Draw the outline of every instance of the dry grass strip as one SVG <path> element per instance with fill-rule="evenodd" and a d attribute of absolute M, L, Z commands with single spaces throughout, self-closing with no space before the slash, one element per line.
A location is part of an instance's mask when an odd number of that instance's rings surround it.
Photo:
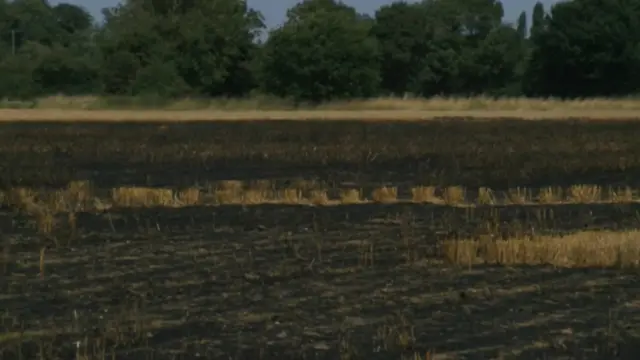
<path fill-rule="evenodd" d="M 573 100 L 566 100 L 551 98 L 529 98 L 521 97 L 499 98 L 481 96 L 469 97 L 444 97 L 438 96 L 427 98 L 409 96 L 399 97 L 383 97 L 368 99 L 358 99 L 335 101 L 317 106 L 306 106 L 302 108 L 318 110 L 347 110 L 351 111 L 368 110 L 460 111 L 465 110 L 516 110 L 520 111 L 531 110 L 545 111 L 554 110 L 640 110 L 640 100 L 636 98 L 593 98 Z M 46 110 L 107 110 L 117 108 L 114 104 L 124 104 L 119 108 L 136 109 L 148 108 L 142 98 L 111 98 L 95 96 L 66 96 L 59 95 L 43 97 L 32 101 L 23 102 L 19 101 L 0 100 L 0 108 L 24 109 L 31 108 Z M 268 110 L 287 110 L 294 109 L 294 104 L 283 99 L 265 96 L 257 96 L 245 99 L 213 98 L 209 99 L 195 98 L 183 98 L 168 103 L 161 109 L 172 110 Z"/>
<path fill-rule="evenodd" d="M 280 193 L 279 199 L 283 202 L 289 204 L 299 204 L 305 202 L 306 199 L 303 198 L 301 190 L 294 188 L 289 188 L 282 190 Z"/>
<path fill-rule="evenodd" d="M 548 265 L 571 268 L 582 267 L 636 267 L 640 265 L 640 231 L 619 232 L 603 231 L 588 231 L 561 237 L 547 236 L 536 238 L 516 238 L 504 240 L 454 240 L 442 242 L 443 257 L 450 263 L 467 266 L 479 264 L 508 265 Z"/>
<path fill-rule="evenodd" d="M 452 186 L 440 189 L 433 186 L 419 186 L 411 188 L 410 197 L 398 198 L 399 188 L 391 186 L 387 186 L 374 189 L 368 198 L 364 198 L 361 189 L 339 189 L 336 198 L 330 198 L 324 185 L 318 183 L 318 188 L 312 188 L 310 183 L 298 184 L 302 187 L 291 186 L 284 189 L 276 189 L 275 183 L 267 180 L 247 183 L 235 180 L 228 180 L 209 185 L 205 190 L 195 187 L 178 189 L 142 187 L 119 187 L 111 190 L 111 197 L 107 199 L 97 197 L 91 183 L 86 181 L 77 181 L 60 190 L 47 190 L 41 191 L 28 188 L 16 188 L 0 193 L 0 203 L 20 209 L 30 214 L 77 212 L 98 210 L 103 211 L 113 207 L 175 207 L 213 205 L 253 205 L 268 204 L 332 206 L 346 204 L 381 203 L 385 204 L 404 203 L 416 203 L 464 207 L 506 205 L 526 206 L 533 205 L 615 203 L 631 203 L 640 201 L 637 192 L 629 187 L 607 188 L 603 192 L 602 187 L 594 185 L 575 185 L 565 189 L 548 187 L 540 189 L 520 188 L 510 189 L 500 194 L 485 187 L 478 188 L 475 199 L 467 199 L 468 190 L 460 186 Z"/>
<path fill-rule="evenodd" d="M 165 123 L 188 122 L 235 121 L 400 121 L 426 121 L 447 118 L 465 118 L 482 120 L 505 119 L 536 120 L 556 120 L 560 121 L 580 119 L 587 120 L 607 120 L 616 121 L 640 119 L 637 110 L 612 109 L 608 110 L 573 109 L 563 110 L 378 110 L 300 110 L 262 111 L 256 110 L 240 111 L 194 110 L 175 111 L 167 110 L 90 110 L 0 109 L 0 122 L 104 122 L 161 122 Z"/>
<path fill-rule="evenodd" d="M 347 189 L 345 190 L 341 190 L 340 195 L 340 199 L 342 204 L 357 204 L 362 203 L 361 191 L 358 189 Z"/>
<path fill-rule="evenodd" d="M 397 187 L 388 187 L 384 186 L 386 187 L 377 188 L 372 191 L 371 197 L 374 202 L 381 203 L 395 203 L 399 201 L 397 195 L 398 191 Z"/>
<path fill-rule="evenodd" d="M 562 202 L 562 189 L 560 188 L 547 187 L 539 190 L 538 195 L 536 199 L 539 203 L 544 204 L 556 204 Z"/>
<path fill-rule="evenodd" d="M 495 205 L 496 203 L 496 198 L 494 193 L 492 190 L 485 187 L 480 187 L 478 191 L 478 196 L 476 202 L 481 205 Z"/>
<path fill-rule="evenodd" d="M 263 204 L 269 202 L 270 197 L 268 191 L 259 188 L 257 189 L 249 189 L 241 193 L 234 194 L 229 192 L 226 190 L 222 190 L 216 194 L 218 194 L 218 204 L 224 205 L 225 204 L 239 204 L 252 205 Z"/>
<path fill-rule="evenodd" d="M 609 199 L 613 202 L 618 202 L 616 203 L 625 202 L 632 202 L 634 199 L 634 194 L 633 190 L 629 187 L 620 187 L 616 188 L 609 188 Z"/>
<path fill-rule="evenodd" d="M 416 203 L 440 203 L 444 201 L 435 195 L 437 189 L 433 186 L 419 186 L 411 188 L 412 197 L 412 201 Z"/>
<path fill-rule="evenodd" d="M 513 188 L 508 190 L 507 195 L 507 202 L 516 205 L 523 205 L 530 202 L 531 196 L 529 189 L 517 187 L 518 188 Z"/>
<path fill-rule="evenodd" d="M 444 203 L 451 206 L 455 205 L 459 205 L 464 203 L 466 199 L 466 191 L 464 187 L 458 186 L 451 186 L 444 189 L 442 197 L 443 197 Z"/>
<path fill-rule="evenodd" d="M 602 190 L 600 186 L 586 185 L 572 185 L 568 190 L 568 201 L 574 203 L 596 203 L 602 201 Z"/>
<path fill-rule="evenodd" d="M 140 207 L 175 206 L 178 204 L 176 201 L 173 190 L 164 188 L 131 187 L 120 187 L 112 190 L 112 201 L 115 206 L 120 207 Z"/>
<path fill-rule="evenodd" d="M 196 188 L 188 188 L 178 192 L 177 197 L 177 201 L 184 206 L 193 206 L 197 205 L 201 203 L 201 192 Z"/>
<path fill-rule="evenodd" d="M 360 100 L 340 101 L 322 105 L 321 108 L 328 109 L 369 110 L 422 110 L 453 111 L 476 110 L 514 110 L 523 111 L 578 110 L 582 111 L 595 110 L 640 110 L 640 100 L 631 98 L 624 99 L 602 98 L 595 98 L 576 100 L 565 100 L 549 98 L 526 98 L 522 97 L 502 98 L 496 98 L 480 96 L 472 97 L 441 97 L 437 96 L 429 98 L 411 98 L 383 97 L 374 99 Z"/>
<path fill-rule="evenodd" d="M 324 190 L 311 190 L 310 195 L 310 199 L 311 204 L 316 205 L 328 205 L 330 202 L 327 192 Z"/>

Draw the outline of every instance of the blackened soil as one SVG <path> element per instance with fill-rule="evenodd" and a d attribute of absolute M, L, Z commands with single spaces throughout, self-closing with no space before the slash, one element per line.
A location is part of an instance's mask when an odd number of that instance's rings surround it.
<path fill-rule="evenodd" d="M 97 358 L 136 359 L 250 359 L 335 359 L 339 358 L 398 359 L 432 351 L 444 358 L 474 359 L 501 358 L 513 359 L 566 358 L 593 359 L 635 358 L 640 348 L 640 336 L 635 325 L 640 321 L 640 292 L 638 272 L 615 269 L 556 269 L 544 267 L 492 267 L 456 268 L 439 261 L 437 239 L 471 235 L 489 221 L 497 222 L 505 232 L 568 232 L 591 228 L 635 228 L 639 209 L 634 205 L 478 208 L 474 210 L 419 205 L 411 206 L 358 205 L 315 208 L 285 206 L 217 207 L 135 210 L 79 215 L 76 236 L 66 230 L 62 217 L 52 240 L 36 235 L 31 220 L 7 213 L 1 215 L 6 253 L 10 259 L 1 278 L 0 358 L 4 359 L 31 358 L 70 359 L 79 351 Z M 39 276 L 39 244 L 46 244 L 44 279 Z"/>
<path fill-rule="evenodd" d="M 5 188 L 13 186 L 64 186 L 72 180 L 92 180 L 97 186 L 106 188 L 124 185 L 165 186 L 188 186 L 209 181 L 232 179 L 242 180 L 307 178 L 333 183 L 398 183 L 438 185 L 486 186 L 495 189 L 515 187 L 569 186 L 577 183 L 638 186 L 640 177 L 640 144 L 637 140 L 640 122 L 574 121 L 522 121 L 511 119 L 501 119 L 496 121 L 446 120 L 420 123 L 380 122 L 285 122 L 281 121 L 200 123 L 196 124 L 84 124 L 80 123 L 60 124 L 3 124 L 0 133 L 0 185 Z"/>

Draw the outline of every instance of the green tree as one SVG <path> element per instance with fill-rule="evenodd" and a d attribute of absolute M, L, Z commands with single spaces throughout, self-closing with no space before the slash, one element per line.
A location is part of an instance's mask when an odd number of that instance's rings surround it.
<path fill-rule="evenodd" d="M 114 95 L 134 95 L 133 84 L 138 72 L 142 68 L 138 57 L 133 53 L 126 51 L 116 51 L 105 53 L 105 60 L 100 72 L 100 77 L 102 89 L 104 93 Z"/>
<path fill-rule="evenodd" d="M 550 14 L 544 21 L 544 27 L 538 28 L 532 39 L 533 45 L 530 63 L 529 80 L 532 84 L 531 95 L 551 95 L 564 97 L 615 96 L 637 92 L 640 78 L 640 3 L 632 0 L 575 0 L 570 2 L 560 3 L 552 7 Z"/>
<path fill-rule="evenodd" d="M 169 53 L 168 45 L 162 38 L 155 28 L 158 20 L 138 6 L 131 4 L 124 4 L 116 8 L 105 10 L 105 17 L 106 22 L 96 39 L 103 63 L 100 76 L 103 87 L 105 93 L 110 94 L 124 95 L 126 94 L 133 95 L 133 83 L 139 70 L 156 61 L 164 54 Z"/>
<path fill-rule="evenodd" d="M 309 0 L 295 6 L 287 12 L 287 22 L 280 28 L 270 32 L 269 38 L 262 52 L 261 67 L 262 84 L 265 91 L 276 95 L 294 98 L 298 101 L 318 102 L 335 99 L 369 97 L 377 94 L 380 79 L 379 70 L 379 54 L 376 40 L 370 34 L 372 21 L 356 13 L 355 9 L 333 0 Z"/>
<path fill-rule="evenodd" d="M 533 36 L 537 31 L 541 31 L 544 27 L 545 19 L 545 11 L 544 6 L 541 2 L 537 2 L 534 6 L 532 14 L 532 23 L 531 32 Z"/>
<path fill-rule="evenodd" d="M 424 65 L 418 77 L 420 84 L 420 93 L 424 95 L 465 95 L 513 93 L 514 78 L 521 51 L 521 44 L 517 30 L 502 23 L 503 11 L 501 3 L 495 0 L 428 0 L 423 2 L 427 12 L 429 33 L 428 50 L 423 60 Z"/>
<path fill-rule="evenodd" d="M 84 55 L 74 52 L 75 48 L 64 47 L 58 43 L 53 46 L 45 48 L 43 50 L 37 59 L 33 59 L 34 65 L 31 75 L 33 81 L 37 83 L 42 94 L 50 94 L 83 95 L 97 92 L 99 88 L 99 65 L 90 54 Z"/>
<path fill-rule="evenodd" d="M 372 35 L 378 40 L 381 57 L 381 87 L 384 92 L 402 96 L 406 92 L 414 92 L 418 91 L 416 80 L 424 66 L 424 60 L 431 50 L 430 43 L 432 39 L 432 32 L 429 26 L 428 14 L 425 7 L 421 4 L 411 4 L 404 2 L 398 2 L 381 7 L 375 14 L 375 22 L 372 28 Z"/>
<path fill-rule="evenodd" d="M 178 30 L 174 41 L 177 57 L 173 60 L 177 63 L 178 70 L 188 85 L 202 94 L 210 96 L 236 96 L 245 95 L 253 89 L 255 84 L 251 70 L 251 63 L 257 51 L 255 40 L 264 26 L 261 14 L 247 7 L 246 2 L 241 0 L 198 0 L 197 5 L 179 17 L 180 21 L 174 21 L 173 26 Z M 184 23 L 191 24 L 189 27 L 179 26 Z"/>
<path fill-rule="evenodd" d="M 53 15 L 59 26 L 65 31 L 71 34 L 86 31 L 91 29 L 93 21 L 92 16 L 84 9 L 78 6 L 65 3 L 61 3 L 52 8 Z"/>
<path fill-rule="evenodd" d="M 477 95 L 481 94 L 494 95 L 520 95 L 519 80 L 517 76 L 518 67 L 521 61 L 522 55 L 521 39 L 516 29 L 506 25 L 503 25 L 492 30 L 482 42 L 467 55 L 469 61 L 465 62 L 464 67 L 465 89 L 467 93 Z"/>
<path fill-rule="evenodd" d="M 19 49 L 15 55 L 9 55 L 4 57 L 0 63 L 0 93 L 0 97 L 4 98 L 25 100 L 33 98 L 43 93 L 42 89 L 37 82 L 35 82 L 32 76 L 34 69 L 37 64 L 37 59 L 39 59 L 44 52 L 48 51 L 47 47 L 34 42 L 29 42 Z"/>
<path fill-rule="evenodd" d="M 139 71 L 154 72 L 163 64 L 163 68 L 182 79 L 179 86 L 182 95 L 237 96 L 248 93 L 254 85 L 250 65 L 257 48 L 254 40 L 264 25 L 260 14 L 248 8 L 245 1 L 238 0 L 145 1 L 131 0 L 121 6 L 105 12 L 106 23 L 99 37 L 100 46 L 106 66 L 103 76 L 106 92 L 121 94 L 130 93 L 134 94 L 142 88 L 153 89 L 151 81 L 155 78 L 159 81 L 158 88 L 165 88 L 169 77 L 156 77 L 143 76 L 145 86 L 133 86 Z M 121 76 L 113 77 L 119 71 L 123 72 Z M 170 71 L 167 64 L 175 68 Z"/>
<path fill-rule="evenodd" d="M 52 7 L 45 1 L 37 0 L 17 0 L 12 2 L 0 1 L 0 22 L 2 58 L 0 66 L 3 82 L 2 86 L 3 97 L 31 97 L 51 93 L 82 94 L 94 92 L 98 88 L 96 72 L 99 66 L 99 57 L 90 44 L 93 30 L 91 16 L 83 9 L 73 5 L 63 4 Z"/>
<path fill-rule="evenodd" d="M 9 3 L 8 11 L 9 13 L 10 28 L 15 31 L 17 35 L 18 45 L 26 43 L 27 41 L 36 42 L 43 45 L 50 46 L 57 42 L 58 38 L 62 35 L 62 29 L 55 16 L 52 8 L 46 1 L 38 0 L 15 0 Z"/>
<path fill-rule="evenodd" d="M 189 88 L 177 71 L 175 65 L 171 63 L 161 62 L 149 63 L 144 67 L 138 70 L 135 77 L 132 82 L 132 92 L 136 94 L 141 94 L 145 95 L 158 96 L 162 98 L 174 98 L 188 92 Z"/>
<path fill-rule="evenodd" d="M 11 31 L 14 25 L 14 20 L 10 10 L 10 5 L 7 0 L 0 0 L 0 59 L 1 59 L 11 54 L 11 46 L 12 38 Z"/>
<path fill-rule="evenodd" d="M 527 38 L 527 30 L 528 32 L 527 25 L 527 16 L 526 12 L 522 11 L 518 18 L 517 25 L 516 29 L 521 39 L 523 40 Z"/>

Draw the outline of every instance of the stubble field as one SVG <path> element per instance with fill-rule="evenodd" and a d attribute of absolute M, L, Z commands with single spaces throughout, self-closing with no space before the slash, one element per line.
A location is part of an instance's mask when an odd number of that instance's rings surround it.
<path fill-rule="evenodd" d="M 0 125 L 0 227 L 3 251 L 0 273 L 0 359 L 488 359 L 634 359 L 640 349 L 640 192 L 640 121 L 486 119 L 482 121 L 460 118 L 420 122 L 360 121 L 266 121 L 105 123 L 7 122 Z"/>

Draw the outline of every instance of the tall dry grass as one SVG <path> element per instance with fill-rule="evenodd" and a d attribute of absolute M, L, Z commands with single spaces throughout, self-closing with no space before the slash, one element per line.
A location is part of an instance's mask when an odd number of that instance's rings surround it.
<path fill-rule="evenodd" d="M 458 205 L 463 204 L 466 200 L 466 189 L 460 186 L 451 186 L 444 189 L 442 196 L 445 204 L 450 205 Z"/>
<path fill-rule="evenodd" d="M 603 231 L 587 231 L 565 236 L 544 236 L 536 238 L 512 238 L 505 240 L 453 240 L 443 242 L 442 247 L 443 256 L 450 263 L 467 266 L 481 264 L 504 265 L 550 265 L 560 267 L 636 267 L 640 265 L 640 231 L 619 232 Z"/>
<path fill-rule="evenodd" d="M 602 201 L 602 187 L 595 185 L 584 185 L 575 185 L 571 186 L 568 190 L 568 201 L 576 203 L 596 203 Z"/>
<path fill-rule="evenodd" d="M 151 107 L 177 111 L 190 110 L 292 110 L 298 108 L 324 110 L 401 110 L 424 111 L 507 110 L 533 110 L 537 111 L 568 110 L 640 110 L 640 98 L 593 98 L 573 100 L 567 100 L 552 98 L 526 98 L 522 97 L 498 98 L 480 96 L 476 97 L 433 97 L 427 98 L 405 97 L 382 97 L 371 99 L 336 101 L 319 105 L 295 105 L 291 101 L 268 96 L 258 96 L 242 99 L 216 98 L 186 98 L 178 100 L 167 101 L 157 98 L 139 97 L 57 96 L 44 97 L 31 101 L 14 101 L 4 100 L 0 101 L 0 108 L 22 108 L 75 110 L 121 109 L 147 109 Z"/>
<path fill-rule="evenodd" d="M 576 110 L 584 111 L 595 110 L 640 110 L 640 99 L 632 98 L 594 98 L 574 100 L 566 100 L 551 98 L 534 98 L 514 97 L 510 98 L 476 97 L 436 97 L 427 98 L 401 98 L 393 97 L 335 102 L 328 104 L 321 105 L 319 109 L 336 110 L 400 110 L 429 111 L 448 111 L 491 110 L 528 111 Z"/>
<path fill-rule="evenodd" d="M 357 204 L 362 202 L 363 200 L 361 195 L 361 191 L 358 189 L 346 189 L 340 191 L 340 199 L 341 203 L 346 204 Z"/>
<path fill-rule="evenodd" d="M 559 188 L 550 187 L 546 187 L 539 190 L 538 195 L 536 199 L 539 203 L 544 204 L 554 204 L 561 203 L 563 199 L 562 198 L 563 190 Z"/>
<path fill-rule="evenodd" d="M 372 191 L 371 197 L 374 202 L 381 203 L 394 203 L 398 201 L 397 194 L 398 196 L 398 191 L 397 187 L 388 187 L 384 186 L 386 187 L 377 188 Z"/>
<path fill-rule="evenodd" d="M 539 189 L 523 188 L 515 188 L 500 192 L 484 187 L 469 190 L 461 186 L 453 186 L 442 188 L 431 186 L 418 186 L 402 191 L 396 186 L 385 186 L 373 189 L 366 199 L 360 189 L 334 189 L 330 198 L 326 185 L 319 183 L 301 182 L 294 186 L 278 189 L 275 182 L 264 180 L 257 182 L 246 182 L 234 180 L 228 180 L 212 184 L 205 188 L 192 187 L 179 189 L 125 186 L 111 189 L 111 196 L 107 198 L 98 196 L 91 183 L 84 181 L 71 182 L 66 188 L 55 190 L 40 190 L 21 187 L 0 193 L 0 200 L 3 204 L 15 207 L 31 214 L 45 211 L 56 213 L 90 211 L 103 211 L 113 207 L 175 207 L 213 205 L 248 205 L 271 204 L 312 205 L 318 206 L 348 204 L 382 203 L 386 204 L 401 203 L 417 203 L 463 207 L 508 205 L 519 206 L 560 204 L 629 203 L 640 202 L 640 197 L 635 189 L 628 187 L 609 187 L 604 192 L 601 186 L 583 184 L 571 186 L 566 189 L 548 187 Z M 409 193 L 408 197 L 399 197 L 400 193 Z M 474 197 L 467 195 L 476 193 Z"/>
<path fill-rule="evenodd" d="M 491 189 L 484 187 L 480 187 L 478 191 L 478 194 L 476 202 L 481 205 L 495 205 L 497 201 L 494 193 Z"/>
<path fill-rule="evenodd" d="M 167 206 L 174 206 L 176 202 L 174 191 L 170 189 L 160 188 L 134 187 L 120 187 L 112 190 L 112 200 L 114 205 L 120 207 L 144 207 Z"/>
<path fill-rule="evenodd" d="M 518 205 L 522 205 L 528 203 L 532 197 L 530 189 L 518 187 L 516 188 L 512 188 L 507 191 L 507 202 L 513 204 Z"/>
<path fill-rule="evenodd" d="M 420 186 L 411 188 L 412 197 L 412 201 L 418 203 L 435 203 L 442 202 L 442 200 L 436 196 L 436 188 L 433 186 Z"/>
<path fill-rule="evenodd" d="M 599 119 L 637 119 L 640 108 L 640 99 L 630 98 L 611 99 L 597 98 L 578 100 L 511 98 L 498 99 L 487 97 L 459 98 L 436 97 L 428 98 L 382 98 L 333 102 L 320 105 L 297 105 L 285 100 L 263 96 L 246 99 L 185 99 L 173 101 L 143 97 L 135 98 L 85 96 L 81 97 L 51 96 L 27 102 L 0 100 L 0 121 L 36 120 L 44 121 L 195 121 L 230 120 L 234 121 L 249 120 L 327 120 L 356 119 L 365 121 L 374 120 L 410 120 L 415 121 L 450 116 L 475 117 L 483 118 L 510 117 L 528 119 L 564 119 L 568 117 L 577 117 Z"/>

